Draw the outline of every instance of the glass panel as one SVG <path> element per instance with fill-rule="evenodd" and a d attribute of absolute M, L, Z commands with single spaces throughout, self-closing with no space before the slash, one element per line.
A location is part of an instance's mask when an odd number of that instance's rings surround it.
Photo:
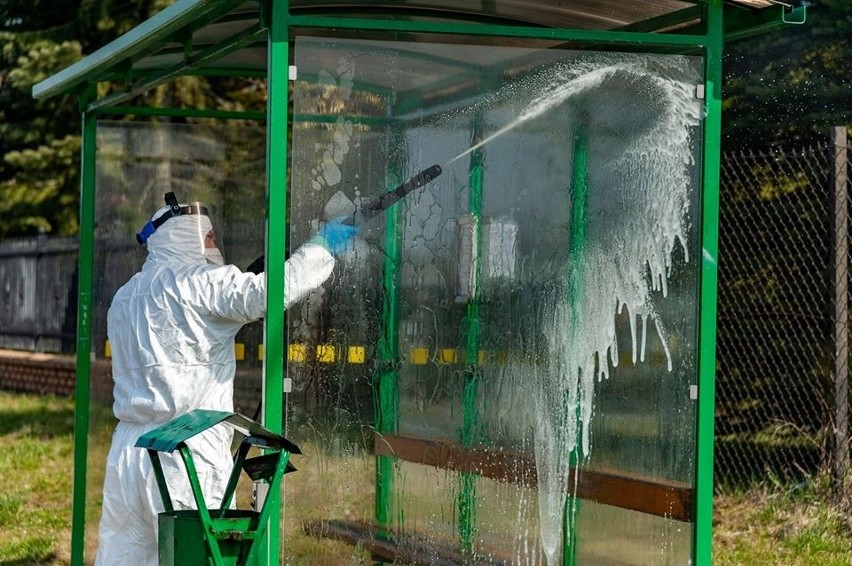
<path fill-rule="evenodd" d="M 577 535 L 582 544 L 578 544 L 577 564 L 592 564 L 604 566 L 618 566 L 660 564 L 692 564 L 691 549 L 692 525 L 675 520 L 583 501 L 582 517 L 577 523 Z"/>
<path fill-rule="evenodd" d="M 202 201 L 210 205 L 218 241 L 227 261 L 242 268 L 264 250 L 263 213 L 265 198 L 265 131 L 257 124 L 223 125 L 115 122 L 100 121 L 97 134 L 97 160 L 92 338 L 93 351 L 87 497 L 91 511 L 86 517 L 86 562 L 93 562 L 97 545 L 100 503 L 103 490 L 104 465 L 115 421 L 112 412 L 112 379 L 106 329 L 107 311 L 115 293 L 144 263 L 147 250 L 136 242 L 135 235 L 155 211 L 164 205 L 163 194 L 172 190 L 181 202 Z M 257 354 L 261 335 L 259 322 L 246 326 L 236 340 L 237 365 L 235 388 L 235 409 L 251 417 L 259 400 L 261 372 Z M 243 509 L 249 504 L 247 488 L 242 486 L 238 493 L 239 505 Z"/>
<path fill-rule="evenodd" d="M 425 543 L 432 558 L 475 554 L 481 562 L 561 563 L 565 517 L 580 554 L 597 510 L 601 482 L 652 486 L 633 499 L 617 491 L 605 502 L 637 535 L 631 542 L 667 564 L 690 552 L 689 509 L 671 526 L 677 500 L 661 512 L 655 502 L 665 488 L 689 500 L 695 449 L 694 408 L 689 386 L 695 383 L 698 166 L 701 102 L 693 96 L 703 68 L 700 58 L 505 47 L 298 37 L 295 54 L 299 72 L 294 101 L 291 232 L 294 245 L 307 240 L 320 220 L 347 213 L 436 163 L 441 175 L 362 227 L 355 249 L 340 258 L 333 277 L 310 300 L 288 312 L 289 343 L 305 354 L 287 366 L 296 394 L 288 396 L 289 431 L 311 449 L 305 474 L 320 474 L 320 491 L 342 501 L 361 501 L 366 493 L 375 494 L 376 509 L 288 516 L 285 521 L 321 523 L 317 545 L 347 529 L 375 539 L 391 533 L 401 561 L 412 548 Z M 348 474 L 345 487 L 337 480 L 355 458 L 357 468 L 368 470 L 371 454 L 377 454 L 373 476 Z M 366 356 L 356 363 L 342 355 L 354 346 Z"/>
<path fill-rule="evenodd" d="M 292 381 L 292 391 L 286 396 L 286 434 L 299 445 L 304 455 L 294 460 L 300 470 L 285 481 L 283 559 L 287 563 L 341 563 L 352 557 L 369 560 L 369 551 L 334 540 L 338 536 L 356 537 L 374 517 L 375 466 L 373 452 L 374 399 L 372 382 L 381 330 L 383 253 L 364 239 L 349 255 L 360 261 L 339 261 L 330 282 L 287 311 L 287 377 Z M 291 181 L 290 245 L 293 249 L 313 236 L 320 222 L 352 212 L 352 202 L 372 187 L 384 186 L 384 169 L 374 161 L 386 152 L 385 108 L 381 94 L 353 89 L 352 61 L 342 53 L 339 59 L 329 59 L 329 67 L 303 67 L 295 92 Z M 339 113 L 345 107 L 361 118 Z M 297 51 L 297 67 L 301 58 L 312 54 Z"/>

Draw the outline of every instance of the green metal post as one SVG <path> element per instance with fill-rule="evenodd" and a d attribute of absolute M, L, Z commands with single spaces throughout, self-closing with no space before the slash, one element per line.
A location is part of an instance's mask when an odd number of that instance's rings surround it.
<path fill-rule="evenodd" d="M 379 435 L 395 433 L 398 425 L 399 337 L 399 308 L 398 275 L 402 260 L 401 235 L 399 229 L 401 217 L 400 207 L 394 206 L 385 212 L 385 258 L 382 283 L 383 298 L 382 307 L 382 333 L 378 347 L 379 368 L 377 374 L 378 401 L 376 419 L 376 428 Z M 395 459 L 391 456 L 377 456 L 376 464 L 375 515 L 383 536 L 390 533 L 393 514 L 393 504 L 392 497 Z M 389 159 L 387 175 L 387 185 L 392 187 L 398 184 L 402 176 L 394 160 Z M 388 134 L 388 149 L 389 153 L 401 143 L 398 129 L 390 128 Z"/>
<path fill-rule="evenodd" d="M 168 489 L 162 464 L 157 451 L 152 449 L 147 449 L 155 476 L 162 502 L 163 502 L 164 512 L 169 513 L 174 511 L 173 503 Z"/>
<path fill-rule="evenodd" d="M 473 281 L 473 292 L 468 303 L 465 318 L 465 341 L 466 361 L 465 378 L 462 395 L 463 419 L 463 427 L 460 433 L 461 446 L 471 447 L 477 439 L 480 418 L 478 406 L 479 386 L 483 375 L 479 359 L 481 336 L 480 305 L 481 301 L 481 261 L 483 193 L 483 171 L 485 152 L 482 147 L 471 153 L 469 167 L 469 212 L 473 218 L 474 240 L 471 269 Z M 462 472 L 460 476 L 460 486 L 458 498 L 460 545 L 465 552 L 472 552 L 476 525 L 476 474 L 469 472 Z M 483 116 L 479 112 L 474 119 L 472 140 L 475 145 L 482 139 Z"/>
<path fill-rule="evenodd" d="M 281 451 L 279 455 L 270 485 L 270 491 L 276 492 L 280 492 L 280 488 L 290 455 L 289 452 Z M 263 525 L 270 522 L 267 518 L 272 513 L 277 513 L 276 509 L 266 505 L 262 510 L 258 522 L 261 530 Z M 257 542 L 253 545 L 245 563 L 250 565 L 255 563 L 255 558 L 258 552 L 259 545 Z M 260 533 L 262 537 L 265 533 Z"/>
<path fill-rule="evenodd" d="M 203 535 L 214 566 L 222 566 L 223 560 L 219 545 L 213 532 L 210 528 L 211 522 L 211 517 L 208 508 L 204 499 L 203 494 L 198 478 L 196 469 L 190 448 L 186 444 L 182 444 L 179 448 L 179 453 L 186 469 L 188 478 L 194 498 L 199 517 L 203 526 Z"/>
<path fill-rule="evenodd" d="M 266 241 L 267 311 L 265 322 L 264 427 L 279 434 L 283 429 L 284 323 L 284 296 L 287 291 L 284 287 L 284 270 L 286 243 L 287 195 L 289 54 L 289 32 L 288 28 L 289 4 L 287 0 L 270 1 L 268 57 L 267 144 L 267 237 Z M 265 546 L 267 553 L 258 552 L 259 563 L 278 563 L 280 554 L 280 494 L 269 490 L 265 505 L 271 505 L 273 510 L 270 514 Z"/>
<path fill-rule="evenodd" d="M 724 37 L 722 0 L 711 0 L 706 8 L 707 40 L 705 67 L 705 100 L 703 180 L 701 232 L 702 242 L 700 285 L 699 354 L 696 474 L 695 479 L 696 501 L 695 515 L 694 562 L 697 566 L 710 566 L 712 562 L 713 466 L 715 400 L 715 365 L 718 259 L 719 186 L 722 97 L 722 61 Z"/>
<path fill-rule="evenodd" d="M 219 516 L 224 517 L 226 510 L 230 508 L 243 466 L 252 444 L 246 442 L 242 443 L 234 456 L 234 466 L 227 485 L 224 492 L 225 496 L 222 502 Z"/>
<path fill-rule="evenodd" d="M 74 457 L 71 562 L 73 566 L 82 566 L 84 562 L 86 507 L 86 486 L 88 448 L 91 354 L 93 266 L 94 262 L 94 217 L 95 213 L 96 139 L 97 130 L 95 115 L 83 112 L 82 120 L 80 222 L 79 235 L 77 336 L 75 403 Z"/>
<path fill-rule="evenodd" d="M 296 27 L 309 27 L 329 29 L 355 29 L 361 31 L 417 32 L 443 34 L 456 34 L 470 36 L 497 36 L 593 43 L 598 42 L 606 44 L 661 46 L 682 46 L 691 47 L 701 43 L 704 36 L 673 33 L 646 33 L 605 30 L 564 29 L 559 28 L 474 24 L 449 22 L 429 22 L 421 20 L 346 18 L 307 16 L 292 16 L 291 24 Z"/>
<path fill-rule="evenodd" d="M 563 330 L 572 334 L 579 324 L 579 307 L 583 265 L 582 256 L 585 245 L 588 186 L 587 182 L 588 154 L 588 133 L 584 123 L 575 135 L 573 146 L 571 186 L 571 200 L 569 255 L 568 293 L 566 298 L 570 303 L 570 327 Z M 569 491 L 566 498 L 563 522 L 563 565 L 574 566 L 577 560 L 576 516 L 581 502 Z M 580 474 L 582 426 L 578 408 L 573 408 L 566 404 L 565 409 L 570 413 L 567 418 L 575 418 L 577 425 L 573 448 L 570 453 L 568 466 Z M 571 486 L 564 486 L 568 491 Z"/>
<path fill-rule="evenodd" d="M 125 117 L 132 116 L 149 116 L 208 118 L 224 120 L 242 120 L 265 121 L 267 116 L 265 112 L 245 111 L 233 111 L 210 109 L 199 109 L 131 106 L 105 106 L 97 110 L 97 116 L 114 115 Z"/>

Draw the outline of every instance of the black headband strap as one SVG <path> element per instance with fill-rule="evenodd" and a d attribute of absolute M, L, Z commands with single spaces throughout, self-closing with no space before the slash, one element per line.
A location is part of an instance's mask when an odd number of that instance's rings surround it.
<path fill-rule="evenodd" d="M 184 215 L 202 215 L 209 216 L 208 209 L 204 206 L 197 203 L 181 207 L 178 202 L 173 192 L 165 193 L 164 199 L 170 210 L 154 220 L 148 222 L 136 236 L 137 241 L 140 245 L 144 245 L 149 237 L 162 225 L 172 217 Z"/>
<path fill-rule="evenodd" d="M 164 195 L 165 202 L 170 208 L 173 216 L 177 216 L 182 213 L 174 192 L 169 192 Z"/>
<path fill-rule="evenodd" d="M 172 208 L 171 214 L 167 213 L 152 221 L 155 230 L 171 218 L 176 216 L 197 214 L 209 216 L 207 207 L 197 204 L 193 204 L 182 207 L 178 205 L 176 213 Z"/>

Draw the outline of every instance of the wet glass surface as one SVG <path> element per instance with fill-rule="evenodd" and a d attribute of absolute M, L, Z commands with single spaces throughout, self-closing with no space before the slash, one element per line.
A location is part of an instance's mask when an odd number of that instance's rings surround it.
<path fill-rule="evenodd" d="M 694 406 L 689 387 L 695 383 L 698 165 L 701 107 L 693 88 L 701 79 L 701 60 L 689 57 L 524 49 L 393 42 L 297 38 L 291 201 L 291 243 L 303 242 L 325 220 L 350 213 L 429 166 L 441 165 L 441 175 L 362 227 L 354 249 L 340 257 L 332 279 L 306 303 L 288 312 L 288 344 L 300 344 L 287 369 L 295 391 L 288 398 L 288 432 L 313 451 L 322 494 L 353 503 L 344 514 L 312 510 L 285 520 L 328 526 L 312 551 L 330 559 L 346 551 L 328 539 L 344 523 L 376 541 L 386 532 L 400 548 L 422 542 L 433 558 L 464 552 L 490 563 L 560 563 L 565 516 L 579 556 L 605 557 L 612 550 L 594 543 L 605 524 L 629 524 L 635 556 L 658 556 L 660 563 L 675 563 L 691 551 L 689 516 L 627 510 L 662 496 L 652 489 L 647 501 L 590 503 L 595 481 L 613 477 L 670 486 L 679 497 L 690 493 L 694 460 Z M 470 66 L 444 56 L 458 49 L 474 49 Z M 288 561 L 300 560 L 284 541 Z M 345 473 L 353 465 L 364 474 Z"/>

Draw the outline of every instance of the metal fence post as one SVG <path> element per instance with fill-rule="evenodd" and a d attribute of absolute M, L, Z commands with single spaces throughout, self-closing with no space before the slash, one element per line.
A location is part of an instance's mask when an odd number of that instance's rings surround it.
<path fill-rule="evenodd" d="M 835 359 L 834 363 L 835 423 L 835 473 L 838 484 L 841 488 L 848 469 L 849 447 L 848 420 L 848 385 L 849 379 L 848 350 L 848 325 L 849 321 L 848 270 L 849 249 L 848 230 L 848 156 L 846 127 L 833 127 L 831 132 L 833 155 L 833 175 L 835 212 Z"/>

